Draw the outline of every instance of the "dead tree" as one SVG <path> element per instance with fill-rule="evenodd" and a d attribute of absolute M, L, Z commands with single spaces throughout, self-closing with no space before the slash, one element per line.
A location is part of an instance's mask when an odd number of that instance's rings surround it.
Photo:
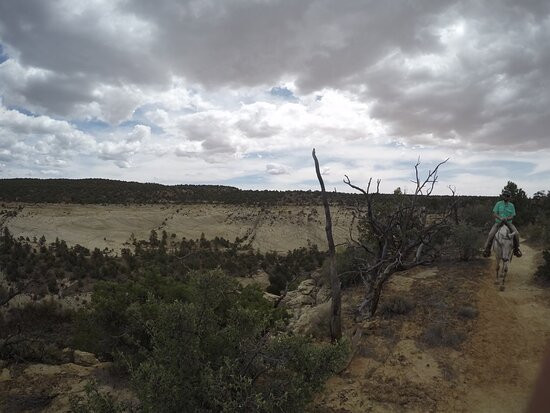
<path fill-rule="evenodd" d="M 380 179 L 376 183 L 376 189 L 371 189 L 372 177 L 369 181 L 366 190 L 353 184 L 346 174 L 343 182 L 364 195 L 364 204 L 355 210 L 352 225 L 358 222 L 360 237 L 357 241 L 350 236 L 350 247 L 361 250 L 356 259 L 357 271 L 365 287 L 364 297 L 357 309 L 357 315 L 361 318 L 375 316 L 381 294 L 385 284 L 393 273 L 431 262 L 438 256 L 437 239 L 448 229 L 448 220 L 452 213 L 455 200 L 454 191 L 451 187 L 451 200 L 434 220 L 428 221 L 426 209 L 421 202 L 421 198 L 430 196 L 438 179 L 438 170 L 447 160 L 437 165 L 433 171 L 429 171 L 425 179 L 420 178 L 419 168 L 420 160 L 415 165 L 414 193 L 410 195 L 401 195 L 398 204 L 389 208 L 377 203 L 380 198 Z"/>
<path fill-rule="evenodd" d="M 314 160 L 316 173 L 321 187 L 321 192 L 322 200 L 325 212 L 326 222 L 325 228 L 328 245 L 328 254 L 329 268 L 331 287 L 331 298 L 332 296 L 331 308 L 330 331 L 332 340 L 336 340 L 340 339 L 342 335 L 341 322 L 341 284 L 337 272 L 335 254 L 335 246 L 332 233 L 332 222 L 330 210 L 324 183 L 320 170 L 318 160 L 315 153 L 315 148 L 312 151 L 312 156 Z"/>

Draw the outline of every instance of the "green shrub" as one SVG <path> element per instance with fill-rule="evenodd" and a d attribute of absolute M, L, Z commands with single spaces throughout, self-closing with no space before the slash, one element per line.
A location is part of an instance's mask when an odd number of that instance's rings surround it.
<path fill-rule="evenodd" d="M 467 261 L 475 257 L 482 245 L 482 236 L 479 232 L 478 229 L 465 224 L 459 224 L 452 229 L 451 239 L 453 244 L 457 250 L 458 258 L 463 261 Z"/>
<path fill-rule="evenodd" d="M 48 363 L 59 363 L 63 358 L 61 349 L 69 345 L 71 336 L 71 325 L 74 315 L 73 311 L 60 308 L 57 302 L 53 300 L 45 300 L 40 302 L 31 302 L 21 307 L 12 308 L 5 316 L 0 318 L 0 359 L 22 361 Z"/>
<path fill-rule="evenodd" d="M 71 395 L 69 399 L 71 410 L 72 413 L 119 413 L 135 411 L 133 407 L 129 405 L 121 403 L 117 403 L 110 394 L 100 391 L 97 382 L 91 381 L 86 384 L 84 390 L 85 390 L 84 395 Z"/>
<path fill-rule="evenodd" d="M 89 308 L 80 310 L 76 318 L 75 346 L 81 349 L 112 358 L 121 352 L 127 355 L 132 355 L 136 354 L 143 340 L 148 341 L 147 334 L 141 322 L 141 318 L 153 317 L 158 307 L 156 302 L 150 298 L 157 298 L 164 301 L 185 300 L 188 294 L 188 288 L 185 283 L 170 277 L 163 277 L 153 273 L 148 273 L 135 279 L 122 282 L 100 281 L 95 284 Z M 137 319 L 136 312 L 140 314 Z"/>
<path fill-rule="evenodd" d="M 550 218 L 540 213 L 535 222 L 530 224 L 521 230 L 521 234 L 529 239 L 529 241 L 545 246 L 550 245 Z"/>
<path fill-rule="evenodd" d="M 194 273 L 184 281 L 150 275 L 144 278 L 119 284 L 102 283 L 97 286 L 93 294 L 91 307 L 82 316 L 79 335 L 91 348 L 95 345 L 120 361 L 125 362 L 142 409 L 147 412 L 278 412 L 301 411 L 328 376 L 337 370 L 346 358 L 347 346 L 345 342 L 334 345 L 317 345 L 308 339 L 300 337 L 289 337 L 280 331 L 286 317 L 285 311 L 273 307 L 258 288 L 252 286 L 242 287 L 233 279 L 216 270 L 204 273 Z M 94 400 L 101 402 L 101 396 L 95 393 Z"/>
<path fill-rule="evenodd" d="M 478 204 L 469 205 L 463 209 L 462 214 L 462 219 L 465 224 L 474 227 L 478 229 L 487 229 L 492 223 L 492 211 L 493 205 Z"/>
<path fill-rule="evenodd" d="M 366 253 L 362 249 L 350 247 L 349 246 L 345 248 L 338 248 L 335 255 L 336 261 L 336 266 L 337 274 L 339 274 L 343 288 L 357 284 L 360 280 L 360 276 L 358 270 L 358 266 L 359 260 L 366 258 Z M 329 260 L 325 259 L 321 270 L 323 278 L 327 284 L 330 284 L 329 264 Z"/>
<path fill-rule="evenodd" d="M 537 269 L 535 273 L 535 278 L 541 281 L 546 283 L 550 283 L 550 250 L 544 250 L 542 254 L 543 254 L 544 263 L 540 265 Z"/>
<path fill-rule="evenodd" d="M 296 282 L 292 282 L 306 275 L 321 265 L 326 255 L 324 252 L 319 251 L 316 245 L 309 245 L 307 248 L 303 247 L 288 251 L 286 255 L 282 255 L 275 253 L 266 253 L 262 263 L 263 269 L 268 273 L 270 284 L 266 290 L 273 294 L 280 295 L 286 288 L 291 289 L 297 286 Z"/>
<path fill-rule="evenodd" d="M 52 278 L 48 278 L 47 283 L 47 287 L 48 291 L 52 294 L 55 294 L 59 292 L 59 288 L 56 281 L 55 277 L 50 277 Z"/>
<path fill-rule="evenodd" d="M 187 302 L 162 303 L 157 317 L 146 322 L 151 339 L 151 347 L 140 364 L 130 366 L 132 380 L 145 412 L 281 412 L 300 411 L 329 376 L 342 366 L 348 349 L 344 343 L 336 345 L 314 345 L 308 338 L 280 335 L 275 338 L 270 337 L 269 328 L 272 320 L 267 309 L 251 308 L 226 290 L 208 287 L 204 283 L 197 301 Z"/>

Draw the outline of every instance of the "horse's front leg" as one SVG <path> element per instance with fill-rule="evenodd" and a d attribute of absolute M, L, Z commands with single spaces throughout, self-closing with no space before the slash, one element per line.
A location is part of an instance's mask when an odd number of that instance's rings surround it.
<path fill-rule="evenodd" d="M 508 262 L 505 262 L 503 263 L 502 276 L 500 290 L 500 291 L 504 291 L 505 289 L 505 280 L 507 275 L 508 269 Z"/>

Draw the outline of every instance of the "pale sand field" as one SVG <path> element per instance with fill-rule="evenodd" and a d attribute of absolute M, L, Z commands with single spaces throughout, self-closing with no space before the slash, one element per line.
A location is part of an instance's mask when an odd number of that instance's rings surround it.
<path fill-rule="evenodd" d="M 121 249 L 133 233 L 137 239 L 147 239 L 152 229 L 160 233 L 164 229 L 169 235 L 175 233 L 180 238 L 197 239 L 203 233 L 208 240 L 217 236 L 233 241 L 237 237 L 248 235 L 252 246 L 262 251 L 276 251 L 283 252 L 308 245 L 308 242 L 318 245 L 320 249 L 326 249 L 324 213 L 322 206 L 276 206 L 269 209 L 249 206 L 196 204 L 192 205 L 105 205 L 51 204 L 26 204 L 17 216 L 6 219 L 6 225 L 14 235 L 32 238 L 44 235 L 49 243 L 57 237 L 71 245 L 79 244 L 89 248 L 108 248 L 117 251 Z M 351 222 L 351 213 L 348 209 L 332 208 L 334 237 L 336 243 L 343 243 L 349 236 L 349 226 Z"/>

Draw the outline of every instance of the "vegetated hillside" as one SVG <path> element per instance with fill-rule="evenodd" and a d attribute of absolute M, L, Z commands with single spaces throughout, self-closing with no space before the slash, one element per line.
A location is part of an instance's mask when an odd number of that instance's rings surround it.
<path fill-rule="evenodd" d="M 144 203 L 148 204 L 165 203 L 217 203 L 240 204 L 282 204 L 317 201 L 319 192 L 293 191 L 261 191 L 241 190 L 234 187 L 219 185 L 165 185 L 154 183 L 144 183 L 99 179 L 5 179 L 0 181 L 0 200 L 10 202 L 104 204 Z M 342 198 L 350 195 L 340 194 Z"/>
<path fill-rule="evenodd" d="M 95 204 L 108 203 L 152 203 L 175 202 L 215 202 L 224 199 L 233 199 L 232 194 L 239 192 L 237 188 L 219 185 L 183 185 L 169 186 L 153 183 L 146 183 L 130 182 L 102 179 L 18 179 L 0 179 L 0 199 L 9 202 L 67 203 Z"/>
<path fill-rule="evenodd" d="M 47 180 L 29 179 L 0 179 L 0 200 L 3 204 L 0 224 L 6 225 L 14 235 L 32 238 L 44 235 L 48 241 L 63 239 L 70 245 L 80 244 L 88 248 L 107 248 L 119 251 L 132 234 L 139 239 L 148 237 L 151 230 L 165 231 L 194 239 L 199 238 L 203 232 L 207 239 L 219 236 L 232 240 L 245 237 L 252 247 L 265 251 L 286 251 L 315 244 L 324 250 L 326 243 L 324 224 L 324 215 L 318 191 L 251 191 L 223 186 L 197 185 L 179 185 L 173 186 L 95 179 L 76 180 L 60 179 Z M 337 244 L 348 240 L 354 207 L 364 205 L 364 197 L 359 194 L 332 193 L 329 200 L 332 209 L 334 232 Z M 493 198 L 484 197 L 460 197 L 456 214 L 468 213 L 485 218 L 475 225 L 481 226 L 489 221 Z M 380 212 L 406 200 L 407 195 L 379 194 L 374 202 Z M 429 213 L 437 214 L 450 200 L 448 196 L 420 198 Z"/>
<path fill-rule="evenodd" d="M 319 205 L 237 205 L 213 203 L 137 205 L 97 205 L 8 203 L 0 212 L 0 225 L 10 229 L 0 236 L 0 257 L 7 284 L 0 285 L 0 301 L 21 289 L 26 302 L 14 300 L 3 307 L 7 316 L 0 319 L 0 381 L 0 404 L 9 411 L 27 411 L 29 406 L 50 411 L 68 411 L 68 399 L 76 394 L 79 399 L 71 411 L 83 411 L 99 400 L 109 401 L 108 396 L 83 391 L 84 382 L 93 377 L 107 387 L 118 367 L 130 382 L 120 387 L 125 391 L 130 387 L 144 410 L 180 411 L 181 406 L 210 406 L 205 411 L 273 411 L 272 406 L 283 406 L 278 411 L 302 411 L 327 376 L 338 371 L 308 406 L 312 412 L 415 411 L 481 411 L 478 406 L 504 406 L 499 411 L 522 411 L 548 334 L 547 293 L 525 288 L 533 273 L 523 268 L 533 253 L 525 246 L 524 257 L 511 263 L 509 290 L 502 294 L 494 288 L 488 260 L 473 259 L 491 220 L 492 199 L 484 198 L 477 204 L 462 203 L 455 212 L 459 222 L 449 235 L 449 251 L 435 267 L 418 268 L 396 275 L 383 293 L 379 313 L 371 320 L 358 320 L 354 315 L 364 290 L 358 277 L 346 269 L 354 264 L 344 250 L 338 253 L 339 274 L 346 274 L 342 312 L 346 337 L 352 337 L 355 353 L 347 368 L 343 368 L 347 349 L 313 342 L 305 331 L 317 331 L 316 338 L 327 334 L 328 288 L 321 249 L 310 246 L 281 254 L 256 250 L 276 240 L 290 250 L 290 242 L 306 243 L 310 229 L 318 232 L 323 240 L 324 216 Z M 137 228 L 151 230 L 148 237 L 136 234 L 119 254 L 99 249 Z M 346 238 L 352 208 L 333 204 L 335 229 L 342 229 Z M 234 276 L 246 276 L 248 280 L 267 275 L 269 296 L 257 287 L 239 286 Z M 386 214 L 385 201 L 399 202 L 398 195 L 377 198 L 380 214 Z M 89 249 L 63 241 L 68 235 L 98 247 Z M 431 198 L 424 203 L 431 214 L 436 213 L 441 198 Z M 173 392 L 173 388 L 185 388 L 191 377 L 201 377 L 188 392 Z M 455 263 L 455 256 L 470 262 Z M 171 230 L 180 225 L 187 232 Z M 31 234 L 47 233 L 47 239 Z M 473 254 L 454 254 L 462 249 Z M 228 230 L 232 236 L 220 238 Z"/>
<path fill-rule="evenodd" d="M 93 400 L 86 400 L 84 383 L 94 379 L 111 381 L 113 372 L 123 381 L 131 379 L 137 395 L 147 395 L 140 403 L 143 410 L 109 409 L 107 397 L 100 406 L 108 406 L 101 411 L 200 411 L 273 411 L 261 406 L 281 406 L 279 411 L 300 411 L 327 378 L 342 366 L 347 352 L 345 343 L 334 345 L 314 343 L 310 338 L 289 335 L 284 328 L 287 313 L 266 300 L 258 286 L 239 286 L 235 276 L 251 276 L 263 271 L 269 275 L 269 292 L 279 293 L 297 279 L 306 277 L 321 265 L 325 254 L 313 247 L 291 251 L 284 255 L 256 252 L 240 240 L 231 242 L 222 238 L 190 240 L 152 231 L 148 240 L 136 240 L 117 257 L 96 248 L 92 251 L 80 246 L 69 247 L 62 239 L 48 244 L 43 237 L 36 241 L 13 237 L 5 227 L 0 235 L 0 391 L 1 411 L 11 411 L 98 411 Z M 77 393 L 84 394 L 77 406 L 68 407 L 68 401 Z M 158 356 L 165 360 L 158 370 L 152 363 Z M 110 369 L 104 369 L 96 355 L 102 360 L 112 361 Z M 158 387 L 162 381 L 172 397 Z M 276 341 L 269 339 L 272 334 L 278 336 Z M 235 392 L 236 385 L 245 390 Z M 81 352 L 90 349 L 94 354 Z"/>
<path fill-rule="evenodd" d="M 134 203 L 145 204 L 170 203 L 213 203 L 263 205 L 321 205 L 320 191 L 283 191 L 261 190 L 242 190 L 231 186 L 215 185 L 165 185 L 154 183 L 143 183 L 101 179 L 37 179 L 18 178 L 14 179 L 0 179 L 0 202 L 50 203 L 105 204 L 130 204 Z M 360 194 L 333 192 L 328 192 L 330 204 L 347 205 L 355 205 L 363 199 Z M 449 196 L 432 196 L 422 201 L 428 207 L 432 208 L 448 201 Z M 403 195 L 378 194 L 381 202 L 397 202 Z M 468 203 L 479 200 L 479 197 L 461 197 L 462 201 Z"/>

